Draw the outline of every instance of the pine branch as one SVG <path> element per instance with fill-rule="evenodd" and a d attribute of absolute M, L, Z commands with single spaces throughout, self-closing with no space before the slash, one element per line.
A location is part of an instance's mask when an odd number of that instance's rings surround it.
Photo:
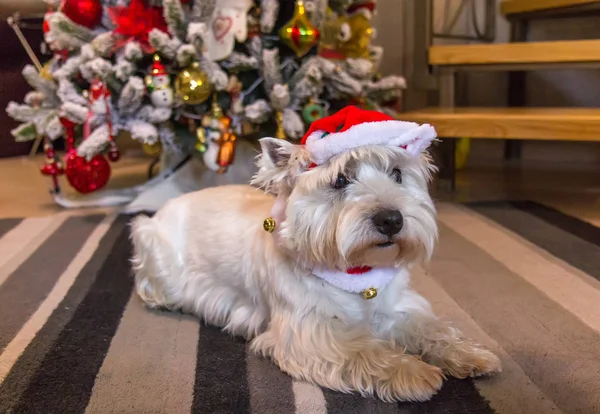
<path fill-rule="evenodd" d="M 155 126 L 150 123 L 138 119 L 134 119 L 129 121 L 125 127 L 130 131 L 132 138 L 146 144 L 155 144 L 158 140 L 158 132 Z"/>
<path fill-rule="evenodd" d="M 172 114 L 172 110 L 169 108 L 158 108 L 151 105 L 144 105 L 137 114 L 137 118 L 141 120 L 146 121 L 153 124 L 159 124 L 168 120 L 169 120 Z"/>
<path fill-rule="evenodd" d="M 192 22 L 206 22 L 210 20 L 216 5 L 217 0 L 196 0 L 194 3 L 192 8 L 191 19 Z"/>
<path fill-rule="evenodd" d="M 273 109 L 277 111 L 281 111 L 289 105 L 291 100 L 288 85 L 276 84 L 272 89 L 269 95 L 270 102 Z"/>
<path fill-rule="evenodd" d="M 244 111 L 244 117 L 249 121 L 256 124 L 260 124 L 266 122 L 270 117 L 272 110 L 267 101 L 260 99 L 251 104 L 245 106 Z"/>
<path fill-rule="evenodd" d="M 352 77 L 345 71 L 341 67 L 340 65 L 323 58 L 318 58 L 323 76 L 326 80 L 326 86 L 331 95 L 335 98 L 344 98 L 361 96 L 362 92 L 362 86 L 360 82 Z"/>
<path fill-rule="evenodd" d="M 204 43 L 205 43 L 204 38 L 208 30 L 206 24 L 202 22 L 195 22 L 188 24 L 188 31 L 187 35 L 186 40 L 196 48 L 196 52 L 199 56 L 203 55 Z"/>
<path fill-rule="evenodd" d="M 16 142 L 24 142 L 37 139 L 38 133 L 35 124 L 30 122 L 19 125 L 16 129 L 10 130 Z"/>
<path fill-rule="evenodd" d="M 229 70 L 235 72 L 239 72 L 248 70 L 259 69 L 259 64 L 258 59 L 253 56 L 249 56 L 242 53 L 236 52 L 234 51 L 227 59 L 223 64 Z"/>
<path fill-rule="evenodd" d="M 265 91 L 270 92 L 275 85 L 283 83 L 280 67 L 279 53 L 278 49 L 264 49 L 262 56 L 262 72 L 264 80 L 264 85 Z"/>
<path fill-rule="evenodd" d="M 82 105 L 72 102 L 65 101 L 61 106 L 61 114 L 71 121 L 77 124 L 83 124 L 86 120 L 91 109 L 86 105 Z"/>
<path fill-rule="evenodd" d="M 78 146 L 77 151 L 78 155 L 82 156 L 89 160 L 90 159 L 104 150 L 108 144 L 110 140 L 108 125 L 104 124 L 97 128 Z"/>
<path fill-rule="evenodd" d="M 40 106 L 44 104 L 46 98 L 44 94 L 38 91 L 29 91 L 25 96 L 24 101 L 27 105 L 32 106 Z"/>
<path fill-rule="evenodd" d="M 163 7 L 165 20 L 167 23 L 169 32 L 172 36 L 177 37 L 181 39 L 185 39 L 186 33 L 186 26 L 187 24 L 185 16 L 180 0 L 163 0 Z"/>
<path fill-rule="evenodd" d="M 54 140 L 63 136 L 64 130 L 59 118 L 55 113 L 47 118 L 44 129 L 44 133 L 49 139 Z"/>
<path fill-rule="evenodd" d="M 96 58 L 92 60 L 85 63 L 81 66 L 81 74 L 86 80 L 90 82 L 95 79 L 98 78 L 106 80 L 113 74 L 113 67 L 110 61 L 102 58 Z"/>
<path fill-rule="evenodd" d="M 229 78 L 226 72 L 223 71 L 218 63 L 206 59 L 201 60 L 201 67 L 208 73 L 209 79 L 215 90 L 220 91 L 225 90 L 228 84 Z"/>
<path fill-rule="evenodd" d="M 345 62 L 345 68 L 349 75 L 359 79 L 365 79 L 371 76 L 373 72 L 373 63 L 367 59 L 358 59 L 348 58 Z"/>
<path fill-rule="evenodd" d="M 190 66 L 194 62 L 198 61 L 198 57 L 196 49 L 193 45 L 189 44 L 184 44 L 178 49 L 176 59 L 179 66 L 184 68 Z"/>
<path fill-rule="evenodd" d="M 130 77 L 130 76 L 134 74 L 136 70 L 136 66 L 131 62 L 125 59 L 126 58 L 122 58 L 117 60 L 116 64 L 113 67 L 114 76 L 122 82 L 126 82 Z"/>
<path fill-rule="evenodd" d="M 42 78 L 34 66 L 30 65 L 26 65 L 23 70 L 22 74 L 31 87 L 42 93 L 46 96 L 46 101 L 51 105 L 56 105 L 59 101 L 56 95 L 56 90 L 57 86 L 56 83 L 48 79 Z"/>
<path fill-rule="evenodd" d="M 399 76 L 388 76 L 376 81 L 368 81 L 364 83 L 364 93 L 370 99 L 382 102 L 389 101 L 398 98 L 402 95 L 402 90 L 406 88 L 406 82 L 404 78 Z"/>
<path fill-rule="evenodd" d="M 115 47 L 116 42 L 116 38 L 112 32 L 106 32 L 98 35 L 92 40 L 91 45 L 96 54 L 101 57 L 108 57 L 112 55 Z"/>
<path fill-rule="evenodd" d="M 166 58 L 170 59 L 174 59 L 177 53 L 177 51 L 181 45 L 181 41 L 176 38 L 170 38 L 169 35 L 157 29 L 153 29 L 149 35 L 149 41 L 151 45 L 158 53 Z"/>
<path fill-rule="evenodd" d="M 261 24 L 261 31 L 264 33 L 271 33 L 277 20 L 279 8 L 279 4 L 278 0 L 261 0 L 261 18 L 260 16 Z"/>
<path fill-rule="evenodd" d="M 292 139 L 298 139 L 303 136 L 304 132 L 304 125 L 300 116 L 296 112 L 289 108 L 288 108 L 283 111 L 283 126 L 287 136 Z"/>
<path fill-rule="evenodd" d="M 316 58 L 308 58 L 296 72 L 290 80 L 289 84 L 292 92 L 292 104 L 297 105 L 305 101 L 310 98 L 318 97 L 324 92 L 324 84 L 319 62 Z"/>
<path fill-rule="evenodd" d="M 65 78 L 61 78 L 59 81 L 59 85 L 57 94 L 62 102 L 69 102 L 77 104 L 86 106 L 88 104 L 88 100 L 77 90 L 72 82 Z"/>
<path fill-rule="evenodd" d="M 19 104 L 13 101 L 10 101 L 6 109 L 7 114 L 12 118 L 18 121 L 23 122 L 28 122 L 32 121 L 39 112 L 39 109 L 35 109 L 27 105 Z"/>
<path fill-rule="evenodd" d="M 91 42 L 94 37 L 94 33 L 90 30 L 71 21 L 67 16 L 60 12 L 53 12 L 47 19 L 50 30 L 48 34 L 57 45 L 61 49 L 77 49 L 87 43 Z"/>
<path fill-rule="evenodd" d="M 123 114 L 126 115 L 135 113 L 139 108 L 142 103 L 146 91 L 146 87 L 143 80 L 139 77 L 133 76 L 129 80 L 123 89 L 119 98 L 118 107 L 119 111 Z"/>
<path fill-rule="evenodd" d="M 139 43 L 137 42 L 128 42 L 124 49 L 124 58 L 131 62 L 135 62 L 143 58 L 143 52 Z"/>

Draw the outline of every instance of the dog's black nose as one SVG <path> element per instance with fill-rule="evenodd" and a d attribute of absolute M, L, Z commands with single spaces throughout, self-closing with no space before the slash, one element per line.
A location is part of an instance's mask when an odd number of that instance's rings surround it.
<path fill-rule="evenodd" d="M 399 233 L 403 226 L 403 217 L 399 210 L 384 210 L 377 213 L 373 216 L 372 221 L 374 225 L 378 232 L 389 237 Z"/>

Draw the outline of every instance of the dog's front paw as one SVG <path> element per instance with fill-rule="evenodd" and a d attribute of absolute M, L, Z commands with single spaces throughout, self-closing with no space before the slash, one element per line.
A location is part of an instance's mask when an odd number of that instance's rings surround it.
<path fill-rule="evenodd" d="M 467 343 L 454 347 L 451 352 L 444 355 L 443 366 L 445 372 L 452 376 L 457 378 L 476 377 L 494 374 L 502 371 L 500 359 L 492 352 L 482 347 L 472 344 Z"/>
<path fill-rule="evenodd" d="M 425 401 L 430 399 L 442 386 L 445 377 L 443 371 L 438 367 L 428 364 L 417 357 L 409 355 L 405 355 L 401 360 L 400 365 L 390 372 L 389 377 L 379 380 L 376 390 L 378 397 L 387 402 L 398 401 Z"/>

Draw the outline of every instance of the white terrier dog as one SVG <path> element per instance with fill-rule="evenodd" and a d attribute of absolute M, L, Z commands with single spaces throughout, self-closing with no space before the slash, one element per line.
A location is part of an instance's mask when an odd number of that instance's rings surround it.
<path fill-rule="evenodd" d="M 346 126 L 331 128 L 331 120 L 312 127 L 300 146 L 268 137 L 261 140 L 262 152 L 254 182 L 266 192 L 247 186 L 229 186 L 206 189 L 172 200 L 152 218 L 140 216 L 133 221 L 132 237 L 135 249 L 134 265 L 137 292 L 148 305 L 193 313 L 233 334 L 252 339 L 252 349 L 267 356 L 292 377 L 339 391 L 375 395 L 385 401 L 406 400 L 426 401 L 440 389 L 445 374 L 461 378 L 500 372 L 500 361 L 493 353 L 463 338 L 459 331 L 436 319 L 427 301 L 408 286 L 410 268 L 431 258 L 438 233 L 434 206 L 427 189 L 433 168 L 428 155 L 421 153 L 435 136 L 434 128 L 382 118 L 354 108 L 346 111 Z M 364 139 L 365 127 L 374 135 Z M 333 117 L 333 125 L 339 121 L 339 114 Z"/>

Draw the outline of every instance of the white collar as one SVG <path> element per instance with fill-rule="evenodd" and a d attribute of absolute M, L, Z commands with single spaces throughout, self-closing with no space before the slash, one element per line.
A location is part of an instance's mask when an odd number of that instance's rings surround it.
<path fill-rule="evenodd" d="M 316 268 L 312 269 L 312 274 L 332 285 L 342 290 L 353 293 L 361 293 L 364 297 L 369 299 L 375 297 L 379 291 L 387 286 L 400 271 L 398 268 L 391 267 L 389 268 L 371 268 L 362 272 L 351 272 L 339 270 L 331 270 Z M 284 196 L 278 196 L 271 210 L 271 216 L 275 221 L 275 229 L 272 235 L 276 240 L 278 236 L 279 225 L 285 221 L 285 210 L 287 206 Z"/>

